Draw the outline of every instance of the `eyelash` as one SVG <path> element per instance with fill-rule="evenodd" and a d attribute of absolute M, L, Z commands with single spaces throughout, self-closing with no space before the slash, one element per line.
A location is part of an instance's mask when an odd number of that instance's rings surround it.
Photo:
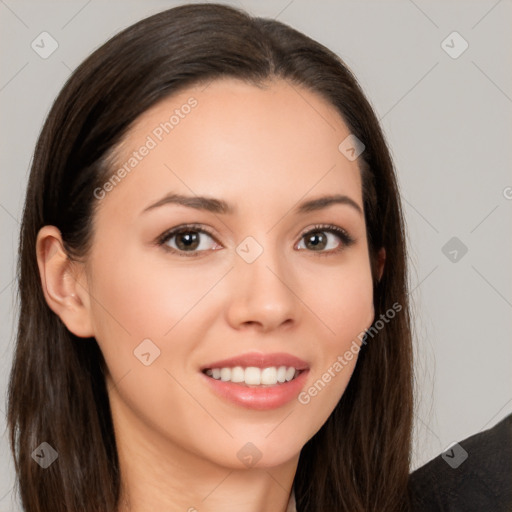
<path fill-rule="evenodd" d="M 208 251 L 179 251 L 166 245 L 169 240 L 180 233 L 193 232 L 203 233 L 208 235 L 217 243 L 218 243 L 213 233 L 206 229 L 202 226 L 197 224 L 188 224 L 173 228 L 165 232 L 156 239 L 156 244 L 161 247 L 166 251 L 177 254 L 181 257 L 197 257 L 202 253 Z M 328 232 L 337 235 L 342 241 L 341 247 L 325 251 L 307 251 L 315 253 L 319 256 L 327 256 L 337 254 L 346 248 L 354 244 L 356 240 L 352 237 L 343 229 L 333 225 L 319 224 L 304 232 L 300 236 L 300 240 L 307 235 L 317 232 Z"/>

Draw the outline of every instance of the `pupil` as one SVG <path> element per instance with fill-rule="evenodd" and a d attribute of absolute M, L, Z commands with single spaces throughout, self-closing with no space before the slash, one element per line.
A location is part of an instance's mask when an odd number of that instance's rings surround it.
<path fill-rule="evenodd" d="M 193 232 L 183 232 L 177 239 L 177 244 L 180 249 L 185 248 L 196 248 L 197 246 L 198 238 L 198 234 Z"/>
<path fill-rule="evenodd" d="M 315 234 L 314 234 L 309 237 L 309 241 L 313 247 L 317 247 L 324 248 L 326 243 L 325 238 L 323 234 L 317 233 Z"/>

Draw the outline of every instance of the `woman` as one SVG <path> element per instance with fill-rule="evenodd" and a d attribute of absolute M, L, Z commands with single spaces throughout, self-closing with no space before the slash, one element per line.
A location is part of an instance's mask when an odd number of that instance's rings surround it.
<path fill-rule="evenodd" d="M 243 510 L 248 511 L 406 511 L 412 412 L 411 341 L 403 221 L 393 165 L 378 121 L 353 75 L 336 54 L 280 22 L 252 17 L 224 5 L 196 4 L 169 9 L 129 27 L 98 49 L 75 71 L 55 101 L 38 140 L 30 176 L 21 233 L 19 261 L 20 313 L 16 351 L 10 382 L 8 419 L 22 503 L 27 511 Z"/>

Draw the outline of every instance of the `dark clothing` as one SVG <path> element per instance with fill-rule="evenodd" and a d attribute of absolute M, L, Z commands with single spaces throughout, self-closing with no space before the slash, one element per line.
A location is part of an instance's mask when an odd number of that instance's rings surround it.
<path fill-rule="evenodd" d="M 456 444 L 411 474 L 409 483 L 412 503 L 411 512 L 512 512 L 512 414 L 491 428 L 470 437 Z"/>

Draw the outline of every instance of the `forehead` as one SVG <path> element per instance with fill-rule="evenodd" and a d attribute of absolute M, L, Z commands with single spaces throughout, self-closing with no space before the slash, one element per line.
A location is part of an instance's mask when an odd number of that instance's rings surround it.
<path fill-rule="evenodd" d="M 208 83 L 194 86 L 163 99 L 138 118 L 116 152 L 112 175 L 124 168 L 123 178 L 115 182 L 104 203 L 122 202 L 130 208 L 142 208 L 148 202 L 169 191 L 223 198 L 230 203 L 261 204 L 279 201 L 294 203 L 304 196 L 326 193 L 347 193 L 361 203 L 361 183 L 358 163 L 347 159 L 339 149 L 340 143 L 350 135 L 349 129 L 335 107 L 317 93 L 283 80 L 275 80 L 258 87 L 229 77 Z"/>

